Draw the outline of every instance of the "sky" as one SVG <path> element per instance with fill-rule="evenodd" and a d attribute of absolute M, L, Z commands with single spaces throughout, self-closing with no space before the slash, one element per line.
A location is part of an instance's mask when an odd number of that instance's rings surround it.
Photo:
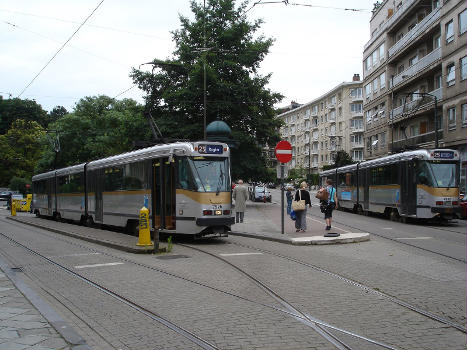
<path fill-rule="evenodd" d="M 192 18 L 189 0 L 140 0 L 136 1 L 106 0 L 92 13 L 102 0 L 0 0 L 0 94 L 4 99 L 17 97 L 34 100 L 49 112 L 56 106 L 64 106 L 70 113 L 81 98 L 88 96 L 105 95 L 118 98 L 132 98 L 143 104 L 143 92 L 134 86 L 129 74 L 132 68 L 153 60 L 171 58 L 175 47 L 170 32 L 180 28 L 179 15 Z M 369 22 L 374 0 L 289 0 L 289 4 L 257 4 L 246 13 L 249 20 L 261 19 L 265 22 L 257 33 L 275 39 L 269 53 L 263 61 L 259 73 L 263 75 L 272 73 L 268 89 L 283 94 L 284 98 L 276 107 L 287 106 L 292 100 L 301 103 L 306 103 L 322 95 L 343 81 L 351 81 L 354 73 L 362 74 L 362 61 L 363 47 L 370 37 Z M 87 21 L 56 56 L 51 59 L 91 13 L 91 17 Z M 365 11 L 346 11 L 335 8 L 365 9 Z M 314 6 L 298 6 L 292 3 Z"/>

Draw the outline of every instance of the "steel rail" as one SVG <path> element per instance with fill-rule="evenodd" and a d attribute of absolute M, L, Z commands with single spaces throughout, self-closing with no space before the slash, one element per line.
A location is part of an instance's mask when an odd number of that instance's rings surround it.
<path fill-rule="evenodd" d="M 333 344 L 338 348 L 351 350 L 350 346 L 325 329 L 325 327 L 335 330 L 385 348 L 393 350 L 397 350 L 397 348 L 387 344 L 380 342 L 374 340 L 331 325 L 315 318 L 301 311 L 296 308 L 264 283 L 253 276 L 244 270 L 227 260 L 214 254 L 199 248 L 184 244 L 179 244 L 179 245 L 204 253 L 224 262 L 238 271 L 247 277 L 264 290 L 268 294 L 291 311 L 291 315 L 303 323 L 311 327 Z"/>
<path fill-rule="evenodd" d="M 261 252 L 285 259 L 313 269 L 326 274 L 371 293 L 375 294 L 420 314 L 437 321 L 450 326 L 462 332 L 467 334 L 467 328 L 463 327 L 463 326 L 430 312 L 425 310 L 382 292 L 375 290 L 368 286 L 338 274 L 309 263 L 302 261 L 298 259 L 264 249 L 251 246 L 250 245 L 232 242 L 232 244 Z"/>
<path fill-rule="evenodd" d="M 44 260 L 84 282 L 108 295 L 130 307 L 152 319 L 162 324 L 206 350 L 220 350 L 219 348 L 193 333 L 177 325 L 149 310 L 116 293 L 105 287 L 79 274 L 32 249 L 13 239 L 0 231 L 0 235 Z"/>

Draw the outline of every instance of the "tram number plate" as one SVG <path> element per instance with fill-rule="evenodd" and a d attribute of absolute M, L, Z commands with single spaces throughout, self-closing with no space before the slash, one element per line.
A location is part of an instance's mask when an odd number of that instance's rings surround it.
<path fill-rule="evenodd" d="M 450 201 L 446 201 L 444 202 L 445 206 L 451 206 L 452 204 L 452 202 Z"/>
<path fill-rule="evenodd" d="M 221 145 L 214 145 L 204 144 L 200 144 L 198 147 L 198 152 L 201 154 L 223 154 L 223 146 Z"/>

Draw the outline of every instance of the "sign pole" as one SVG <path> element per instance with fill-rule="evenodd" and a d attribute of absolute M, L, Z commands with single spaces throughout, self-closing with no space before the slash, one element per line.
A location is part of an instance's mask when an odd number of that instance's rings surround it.
<path fill-rule="evenodd" d="M 284 183 L 283 185 L 284 179 L 284 167 L 285 167 L 284 163 L 281 163 L 280 167 L 281 179 L 281 234 L 284 234 Z"/>

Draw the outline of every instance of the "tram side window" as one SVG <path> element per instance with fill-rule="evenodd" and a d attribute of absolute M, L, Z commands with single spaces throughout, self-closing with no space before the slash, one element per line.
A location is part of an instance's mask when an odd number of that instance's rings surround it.
<path fill-rule="evenodd" d="M 195 182 L 194 179 L 191 169 L 190 165 L 188 163 L 188 159 L 185 157 L 183 157 L 178 159 L 178 182 L 177 187 L 183 189 L 196 191 L 198 187 Z"/>
<path fill-rule="evenodd" d="M 386 166 L 382 166 L 371 169 L 371 185 L 376 185 L 397 184 L 397 166 L 393 165 L 384 165 Z"/>
<path fill-rule="evenodd" d="M 147 181 L 145 181 L 145 173 L 146 175 L 145 167 L 145 163 L 143 162 L 134 163 L 126 164 L 123 169 L 123 180 L 122 189 L 129 190 L 138 190 L 145 189 Z"/>
<path fill-rule="evenodd" d="M 60 176 L 58 179 L 58 189 L 59 193 L 77 193 L 84 192 L 84 188 L 83 179 L 81 175 L 82 174 L 72 174 L 70 175 Z"/>
<path fill-rule="evenodd" d="M 45 194 L 46 192 L 46 180 L 41 180 L 33 183 L 33 193 L 36 194 Z"/>
<path fill-rule="evenodd" d="M 113 191 L 122 190 L 123 188 L 123 168 L 121 167 L 110 167 L 112 168 L 107 168 L 105 169 L 104 180 L 104 191 Z"/>

